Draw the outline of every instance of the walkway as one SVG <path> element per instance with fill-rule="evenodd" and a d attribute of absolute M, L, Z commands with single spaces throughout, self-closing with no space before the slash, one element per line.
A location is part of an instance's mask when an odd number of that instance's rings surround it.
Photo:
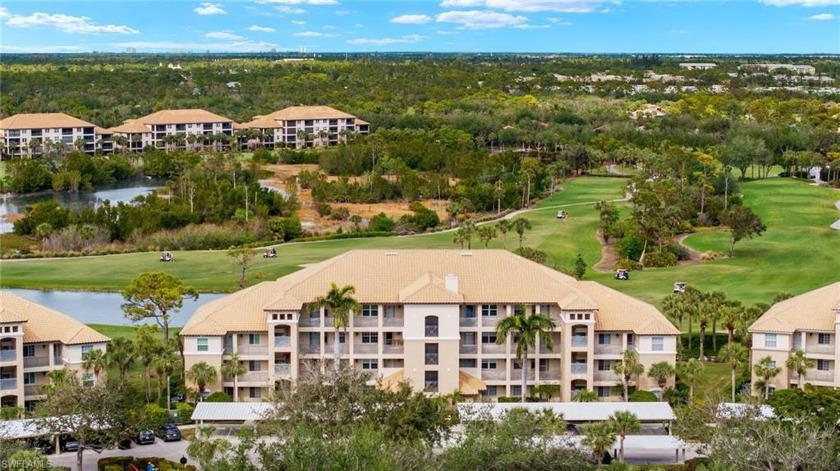
<path fill-rule="evenodd" d="M 840 219 L 839 219 L 833 223 L 830 227 L 833 229 L 840 230 Z M 840 210 L 840 200 L 835 203 L 835 207 L 839 210 Z"/>

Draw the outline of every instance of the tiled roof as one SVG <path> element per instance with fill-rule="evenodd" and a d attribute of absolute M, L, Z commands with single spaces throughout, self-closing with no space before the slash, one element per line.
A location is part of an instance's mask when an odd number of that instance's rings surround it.
<path fill-rule="evenodd" d="M 3 317 L 10 316 L 16 316 L 25 320 L 24 331 L 24 343 L 60 342 L 66 345 L 79 344 L 108 342 L 110 339 L 63 313 L 48 308 L 8 292 L 0 291 L 0 309 L 3 313 Z"/>
<path fill-rule="evenodd" d="M 30 113 L 28 114 L 17 114 L 6 118 L 0 121 L 0 129 L 40 129 L 72 127 L 94 127 L 94 124 L 82 120 L 63 113 Z"/>
<path fill-rule="evenodd" d="M 175 124 L 232 122 L 231 119 L 212 113 L 202 109 L 180 109 L 176 110 L 162 110 L 137 119 L 137 121 L 147 124 Z"/>
<path fill-rule="evenodd" d="M 274 120 L 295 120 L 318 119 L 340 119 L 355 118 L 355 116 L 327 106 L 304 106 L 302 105 L 289 107 L 275 112 L 265 116 Z"/>
<path fill-rule="evenodd" d="M 151 128 L 144 124 L 138 120 L 130 119 L 132 120 L 127 120 L 121 125 L 109 129 L 107 130 L 113 133 L 124 133 L 128 134 L 143 133 L 152 133 Z"/>
<path fill-rule="evenodd" d="M 792 333 L 796 331 L 820 331 L 834 333 L 837 316 L 840 312 L 840 281 L 788 299 L 775 304 L 748 328 L 749 332 L 761 332 Z"/>
<path fill-rule="evenodd" d="M 559 306 L 565 310 L 598 310 L 599 323 L 596 327 L 603 330 L 630 331 L 642 334 L 676 335 L 680 333 L 653 306 L 592 282 L 579 282 L 566 275 L 503 250 L 481 250 L 470 252 L 451 250 L 406 250 L 402 251 L 354 250 L 305 268 L 272 282 L 264 282 L 200 307 L 184 327 L 181 335 L 222 335 L 229 331 L 267 331 L 267 311 L 295 311 L 328 291 L 331 283 L 355 286 L 355 297 L 360 303 L 381 304 L 519 304 L 547 304 Z M 446 289 L 444 281 L 449 274 L 457 276 L 457 293 Z"/>
<path fill-rule="evenodd" d="M 485 382 L 459 369 L 459 390 L 461 394 L 468 396 L 472 396 L 480 394 L 480 391 L 486 390 L 487 386 Z"/>
<path fill-rule="evenodd" d="M 108 129 L 103 128 L 99 126 L 95 126 L 94 129 L 94 133 L 97 135 L 109 135 L 113 133 Z"/>
<path fill-rule="evenodd" d="M 276 128 L 281 128 L 282 126 L 277 120 L 269 117 L 263 116 L 255 116 L 253 120 L 249 122 L 239 124 L 235 124 L 234 127 L 238 129 L 255 128 L 261 129 Z"/>

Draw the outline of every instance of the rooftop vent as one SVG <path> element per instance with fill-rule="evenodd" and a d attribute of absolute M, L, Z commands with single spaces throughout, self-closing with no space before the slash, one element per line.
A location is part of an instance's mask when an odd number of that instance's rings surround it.
<path fill-rule="evenodd" d="M 460 256 L 461 255 L 463 257 L 471 257 L 473 255 L 472 252 L 461 252 Z"/>
<path fill-rule="evenodd" d="M 388 256 L 397 256 L 398 254 L 398 252 L 386 252 L 385 255 Z"/>

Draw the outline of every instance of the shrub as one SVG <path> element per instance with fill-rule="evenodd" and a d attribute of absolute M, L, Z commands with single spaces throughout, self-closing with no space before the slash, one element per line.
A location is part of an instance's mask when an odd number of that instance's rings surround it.
<path fill-rule="evenodd" d="M 625 258 L 616 262 L 613 268 L 615 270 L 620 269 L 624 269 L 634 271 L 641 271 L 644 267 L 637 261 Z"/>
<path fill-rule="evenodd" d="M 191 419 L 194 409 L 192 406 L 186 403 L 179 402 L 175 404 L 175 408 L 178 413 L 179 423 L 184 424 L 188 424 L 192 422 Z"/>
<path fill-rule="evenodd" d="M 649 391 L 641 390 L 637 390 L 629 395 L 629 402 L 657 402 L 659 401 L 655 394 Z"/>
<path fill-rule="evenodd" d="M 677 263 L 677 256 L 670 252 L 664 251 L 662 252 L 654 253 L 650 253 L 645 255 L 644 264 L 645 267 L 664 267 L 675 266 Z"/>
<path fill-rule="evenodd" d="M 502 396 L 496 400 L 500 403 L 516 403 L 521 402 L 521 398 L 519 397 L 508 397 Z"/>
<path fill-rule="evenodd" d="M 676 256 L 678 261 L 685 261 L 691 259 L 691 254 L 690 250 L 686 247 L 677 243 L 671 243 L 665 247 L 665 251 L 666 250 Z"/>
<path fill-rule="evenodd" d="M 102 458 L 98 461 L 97 465 L 99 471 L 125 471 L 132 464 L 142 470 L 145 470 L 149 464 L 153 465 L 157 471 L 196 471 L 195 465 L 185 465 L 162 458 L 158 457 L 150 457 L 136 458 L 132 456 L 115 456 Z"/>
<path fill-rule="evenodd" d="M 344 207 L 339 207 L 332 210 L 330 214 L 330 219 L 343 221 L 348 219 L 350 216 L 350 212 L 348 208 Z"/>
<path fill-rule="evenodd" d="M 317 202 L 315 206 L 317 214 L 322 217 L 329 216 L 332 212 L 332 208 L 329 204 L 320 202 Z"/>
<path fill-rule="evenodd" d="M 233 397 L 226 393 L 221 391 L 217 391 L 209 395 L 205 401 L 206 402 L 218 402 L 216 403 L 225 402 L 233 402 Z"/>
<path fill-rule="evenodd" d="M 148 428 L 155 429 L 162 425 L 170 422 L 170 416 L 168 411 L 154 403 L 145 405 L 143 412 L 145 421 L 145 424 Z"/>
<path fill-rule="evenodd" d="M 371 218 L 370 222 L 368 227 L 369 231 L 378 232 L 392 232 L 394 229 L 396 224 L 394 220 L 387 216 L 384 212 L 376 215 Z"/>
<path fill-rule="evenodd" d="M 725 255 L 721 253 L 712 251 L 707 251 L 700 255 L 701 260 L 716 260 L 725 257 Z"/>
<path fill-rule="evenodd" d="M 529 247 L 522 247 L 515 250 L 514 249 L 514 253 L 532 261 L 542 264 L 544 264 L 547 258 L 546 252 L 536 249 Z"/>

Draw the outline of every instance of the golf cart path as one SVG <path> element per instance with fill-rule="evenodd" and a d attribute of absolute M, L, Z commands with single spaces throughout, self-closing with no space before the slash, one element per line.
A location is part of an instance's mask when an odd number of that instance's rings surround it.
<path fill-rule="evenodd" d="M 840 230 L 840 219 L 839 219 L 836 221 L 830 226 L 831 228 L 836 230 Z M 836 203 L 835 201 L 835 206 L 839 211 L 840 209 L 840 201 L 839 199 Z"/>

